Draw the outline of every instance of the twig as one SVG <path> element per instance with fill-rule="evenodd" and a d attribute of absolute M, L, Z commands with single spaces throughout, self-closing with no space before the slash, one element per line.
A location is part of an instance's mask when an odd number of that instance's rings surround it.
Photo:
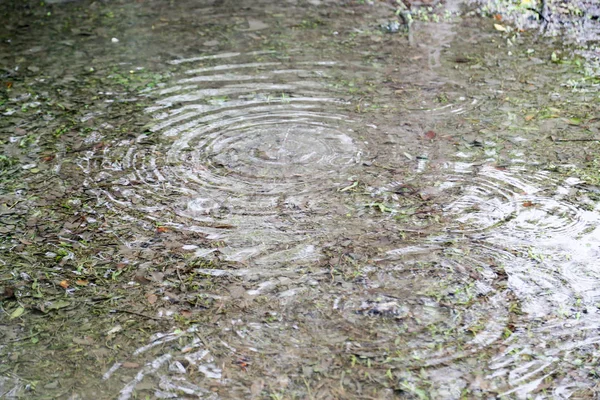
<path fill-rule="evenodd" d="M 117 312 L 129 314 L 139 316 L 145 318 L 154 320 L 158 321 L 162 321 L 162 319 L 150 316 L 132 311 L 120 309 L 114 309 L 113 312 Z"/>
<path fill-rule="evenodd" d="M 9 343 L 12 343 L 27 340 L 35 337 L 39 335 L 42 332 L 38 332 L 36 333 L 25 337 L 19 338 L 17 338 L 9 341 Z M 1 399 L 1 395 L 0 397 Z"/>
<path fill-rule="evenodd" d="M 585 138 L 565 139 L 560 139 L 552 137 L 550 137 L 553 142 L 585 142 L 600 141 L 600 138 Z"/>

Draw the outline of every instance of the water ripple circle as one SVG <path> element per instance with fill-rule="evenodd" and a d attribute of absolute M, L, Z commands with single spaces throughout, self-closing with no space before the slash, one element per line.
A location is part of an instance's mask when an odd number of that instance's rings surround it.
<path fill-rule="evenodd" d="M 570 189 L 551 180 L 543 173 L 530 173 L 526 171 L 499 169 L 492 166 L 485 166 L 473 174 L 455 174 L 448 176 L 440 189 L 448 200 L 443 209 L 447 219 L 452 221 L 447 230 L 456 233 L 473 233 L 493 230 L 503 237 L 516 241 L 550 240 L 566 236 L 573 237 L 587 229 L 592 221 L 589 214 L 565 200 L 565 193 Z"/>
<path fill-rule="evenodd" d="M 116 141 L 102 149 L 89 151 L 79 162 L 89 176 L 88 185 L 111 206 L 123 213 L 141 212 L 148 219 L 204 232 L 213 238 L 225 238 L 236 245 L 230 251 L 231 259 L 242 260 L 274 248 L 280 249 L 290 256 L 290 246 L 300 244 L 296 256 L 307 253 L 307 246 L 301 242 L 329 223 L 331 210 L 318 195 L 344 184 L 366 151 L 356 132 L 356 123 L 343 113 L 347 103 L 341 99 L 332 76 L 345 68 L 332 61 L 297 61 L 292 64 L 280 61 L 269 52 L 256 52 L 247 54 L 231 53 L 173 61 L 175 80 L 152 93 L 156 100 L 147 110 L 155 121 L 148 131 L 135 139 Z"/>

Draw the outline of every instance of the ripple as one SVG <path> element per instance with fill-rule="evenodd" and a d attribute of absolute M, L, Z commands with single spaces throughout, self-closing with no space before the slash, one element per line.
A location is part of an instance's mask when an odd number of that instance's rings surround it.
<path fill-rule="evenodd" d="M 485 166 L 475 172 L 469 171 L 459 175 L 450 175 L 440 187 L 442 195 L 450 200 L 444 207 L 445 216 L 450 220 L 448 231 L 455 233 L 473 233 L 491 231 L 497 232 L 498 236 L 507 240 L 536 242 L 564 237 L 574 237 L 589 228 L 597 219 L 592 213 L 586 212 L 565 200 L 565 194 L 569 188 L 558 184 L 544 172 L 531 172 L 519 169 L 499 169 L 489 166 Z"/>
<path fill-rule="evenodd" d="M 346 68 L 333 61 L 298 61 L 294 63 L 280 61 L 270 52 L 226 53 L 172 61 L 172 65 L 182 69 L 171 84 L 160 88 L 150 95 L 156 98 L 155 104 L 147 109 L 155 121 L 149 132 L 130 140 L 116 141 L 101 150 L 89 151 L 78 163 L 89 176 L 87 184 L 112 207 L 124 214 L 143 213 L 145 218 L 182 229 L 190 229 L 227 242 L 222 252 L 231 260 L 248 261 L 264 255 L 266 264 L 277 258 L 271 252 L 278 252 L 294 260 L 306 260 L 307 240 L 317 233 L 337 229 L 327 197 L 322 194 L 344 184 L 366 151 L 356 132 L 356 124 L 342 112 L 347 103 L 339 99 L 332 76 L 333 67 L 338 74 Z M 319 251 L 309 251 L 311 260 Z"/>
<path fill-rule="evenodd" d="M 402 327 L 402 350 L 408 352 L 405 362 L 422 366 L 432 366 L 467 357 L 500 341 L 508 323 L 510 294 L 506 289 L 506 276 L 490 259 L 490 254 L 477 248 L 466 249 L 460 243 L 453 247 L 432 245 L 412 246 L 388 250 L 385 256 L 377 261 L 377 265 L 369 275 L 365 290 L 341 295 L 338 307 L 347 322 L 358 326 L 368 325 L 364 318 L 382 318 L 395 322 Z"/>

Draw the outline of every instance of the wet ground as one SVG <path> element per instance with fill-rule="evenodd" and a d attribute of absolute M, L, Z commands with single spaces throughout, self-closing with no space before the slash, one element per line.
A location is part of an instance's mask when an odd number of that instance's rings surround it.
<path fill-rule="evenodd" d="M 412 23 L 405 29 L 407 12 L 392 3 L 353 1 L 214 1 L 2 3 L 0 9 L 8 22 L 0 28 L 1 233 L 0 397 L 89 399 L 232 398 L 597 398 L 600 369 L 600 261 L 599 82 L 591 59 L 580 58 L 594 48 L 566 48 L 562 37 L 545 38 L 537 31 L 519 31 L 501 18 L 482 18 L 453 1 L 431 9 L 411 9 Z"/>

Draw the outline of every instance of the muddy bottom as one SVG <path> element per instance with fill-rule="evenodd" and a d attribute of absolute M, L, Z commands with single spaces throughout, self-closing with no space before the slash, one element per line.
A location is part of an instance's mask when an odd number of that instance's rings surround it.
<path fill-rule="evenodd" d="M 294 398 L 597 398 L 600 333 L 600 257 L 598 80 L 575 50 L 537 33 L 498 28 L 498 20 L 480 18 L 455 1 L 428 8 L 411 8 L 412 23 L 393 3 L 353 1 L 270 1 L 122 2 L 54 1 L 47 4 L 3 4 L 0 10 L 11 21 L 0 28 L 0 183 L 0 303 L 0 397 L 92 399 L 237 398 L 289 399 Z"/>

